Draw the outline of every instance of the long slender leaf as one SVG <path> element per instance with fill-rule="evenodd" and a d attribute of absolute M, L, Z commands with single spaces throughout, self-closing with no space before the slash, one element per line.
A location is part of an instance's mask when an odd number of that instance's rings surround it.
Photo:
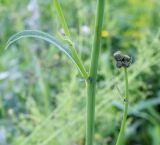
<path fill-rule="evenodd" d="M 73 58 L 69 49 L 66 47 L 64 45 L 51 35 L 47 33 L 41 31 L 35 30 L 26 30 L 22 31 L 18 33 L 17 33 L 10 37 L 8 41 L 5 49 L 6 49 L 12 44 L 18 40 L 22 38 L 30 37 L 31 38 L 36 38 L 41 39 L 55 46 L 60 50 L 66 54 L 71 60 L 73 62 L 76 64 L 76 63 Z"/>

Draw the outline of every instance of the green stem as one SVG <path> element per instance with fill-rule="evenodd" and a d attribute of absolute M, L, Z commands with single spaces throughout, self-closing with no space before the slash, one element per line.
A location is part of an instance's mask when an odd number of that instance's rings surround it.
<path fill-rule="evenodd" d="M 104 11 L 104 1 L 106 0 L 97 0 L 98 4 L 97 5 L 96 25 L 94 38 L 92 52 L 91 62 L 89 78 L 87 82 L 87 90 L 88 94 L 87 101 L 87 115 L 86 132 L 86 145 L 93 145 L 94 137 L 94 129 L 95 111 L 95 100 L 96 84 L 97 72 L 98 64 L 100 49 L 100 45 L 101 35 L 103 19 Z"/>
<path fill-rule="evenodd" d="M 124 136 L 124 131 L 126 123 L 128 110 L 128 77 L 127 68 L 124 68 L 125 80 L 125 90 L 124 105 L 124 109 L 123 118 L 120 131 L 118 137 L 116 145 L 121 145 L 122 144 L 122 140 Z"/>
<path fill-rule="evenodd" d="M 60 4 L 58 0 L 53 0 L 54 2 L 55 7 L 57 12 L 60 23 L 61 23 L 64 30 L 66 36 L 70 38 L 70 33 L 66 22 L 61 8 Z"/>
<path fill-rule="evenodd" d="M 58 16 L 60 22 L 64 30 L 66 37 L 66 39 L 69 44 L 71 49 L 72 55 L 78 67 L 78 68 L 80 71 L 83 77 L 86 78 L 88 77 L 88 75 L 84 66 L 82 63 L 81 59 L 79 58 L 77 52 L 73 43 L 71 40 L 71 38 L 68 26 L 65 20 L 62 10 L 60 5 L 59 0 L 52 0 L 54 1 L 54 5 L 56 9 Z"/>

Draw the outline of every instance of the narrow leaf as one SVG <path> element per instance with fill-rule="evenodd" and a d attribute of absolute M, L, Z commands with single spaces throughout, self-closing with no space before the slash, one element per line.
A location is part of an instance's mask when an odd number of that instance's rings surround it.
<path fill-rule="evenodd" d="M 6 47 L 4 48 L 6 49 L 12 44 L 18 40 L 22 38 L 26 38 L 27 37 L 32 38 L 36 38 L 41 39 L 55 46 L 60 50 L 66 54 L 72 61 L 73 62 L 76 64 L 76 63 L 73 58 L 69 49 L 63 45 L 62 44 L 61 42 L 60 42 L 55 38 L 51 35 L 47 33 L 41 31 L 35 30 L 25 30 L 23 31 L 22 31 L 13 35 L 14 36 L 11 36 L 7 43 Z"/>

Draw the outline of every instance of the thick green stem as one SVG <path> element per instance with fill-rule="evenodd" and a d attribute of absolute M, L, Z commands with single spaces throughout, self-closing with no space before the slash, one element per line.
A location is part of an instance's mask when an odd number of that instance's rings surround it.
<path fill-rule="evenodd" d="M 124 105 L 124 109 L 123 118 L 120 131 L 119 134 L 116 145 L 121 145 L 122 144 L 122 140 L 124 136 L 124 131 L 126 123 L 128 110 L 128 77 L 127 68 L 124 68 L 125 80 L 125 90 Z"/>
<path fill-rule="evenodd" d="M 94 137 L 94 129 L 95 111 L 95 100 L 96 84 L 97 72 L 98 64 L 100 49 L 100 45 L 101 35 L 103 19 L 104 9 L 104 1 L 106 0 L 97 0 L 98 4 L 97 5 L 96 25 L 94 38 L 92 52 L 91 62 L 90 71 L 89 77 L 87 83 L 87 90 L 88 94 L 87 101 L 87 115 L 86 132 L 86 145 L 93 145 Z"/>

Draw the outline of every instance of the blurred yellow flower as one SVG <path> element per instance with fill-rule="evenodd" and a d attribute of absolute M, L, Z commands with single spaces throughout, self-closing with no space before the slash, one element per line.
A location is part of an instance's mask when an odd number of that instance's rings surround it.
<path fill-rule="evenodd" d="M 98 133 L 96 133 L 95 136 L 95 138 L 97 141 L 102 139 L 102 136 Z"/>
<path fill-rule="evenodd" d="M 109 32 L 105 30 L 104 29 L 101 33 L 101 37 L 105 38 L 109 36 Z"/>

